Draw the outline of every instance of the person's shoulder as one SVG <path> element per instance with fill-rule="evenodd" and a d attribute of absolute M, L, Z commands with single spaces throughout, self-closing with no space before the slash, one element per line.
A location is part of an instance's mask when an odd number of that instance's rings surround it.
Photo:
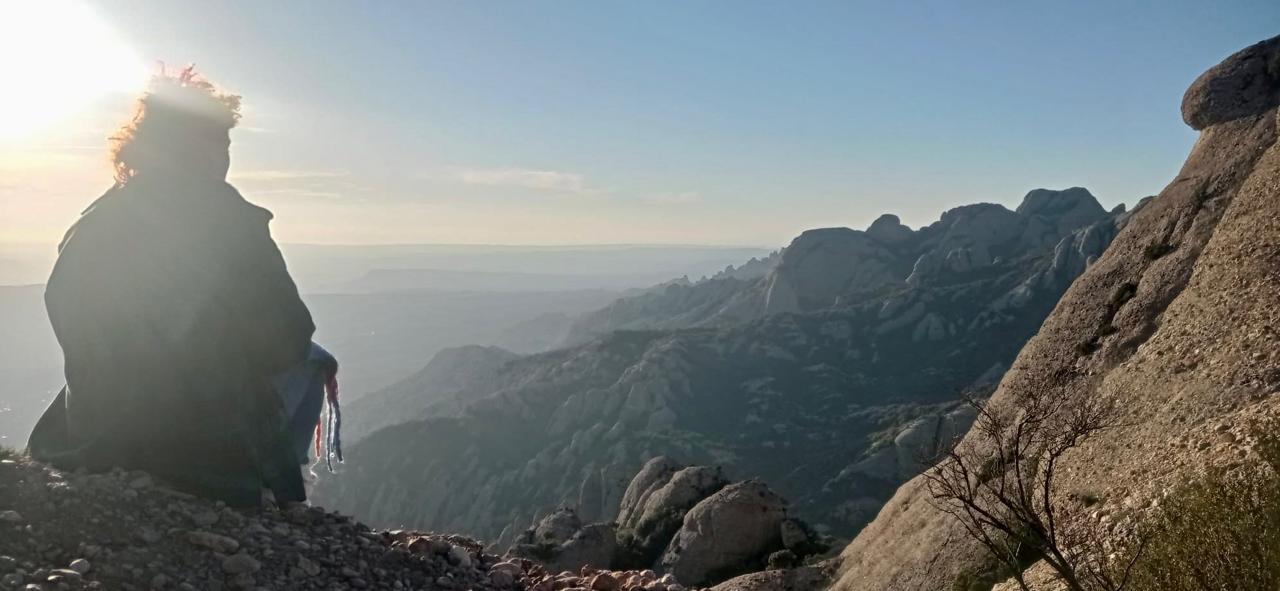
<path fill-rule="evenodd" d="M 227 183 L 226 188 L 229 193 L 235 220 L 233 224 L 237 228 L 232 232 L 240 237 L 246 247 L 256 248 L 266 243 L 275 243 L 271 235 L 270 224 L 274 216 L 270 210 L 247 200 L 231 185 Z"/>
<path fill-rule="evenodd" d="M 273 213 L 268 209 L 252 202 L 245 198 L 236 188 L 229 184 L 225 184 L 225 188 L 229 195 L 229 200 L 237 214 L 245 221 L 256 226 L 266 227 L 274 217 Z"/>
<path fill-rule="evenodd" d="M 113 216 L 121 191 L 120 185 L 115 185 L 106 191 L 83 210 L 78 218 L 65 233 L 58 246 L 59 252 L 78 235 L 82 236 L 93 229 L 104 218 Z"/>

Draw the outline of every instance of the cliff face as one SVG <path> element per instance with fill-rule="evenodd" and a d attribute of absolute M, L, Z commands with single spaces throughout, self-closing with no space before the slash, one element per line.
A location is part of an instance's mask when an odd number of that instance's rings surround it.
<path fill-rule="evenodd" d="M 967 429 L 967 417 L 952 412 L 962 389 L 994 384 L 1072 280 L 1109 242 L 1126 217 L 1104 212 L 1087 191 L 1075 190 L 1029 199 L 1031 212 L 1020 214 L 997 205 L 968 206 L 945 213 L 939 222 L 915 232 L 886 217 L 867 230 L 833 229 L 810 231 L 794 240 L 771 271 L 732 297 L 756 300 L 760 310 L 749 320 L 671 330 L 616 331 L 580 346 L 507 361 L 450 396 L 471 402 L 460 414 L 436 414 L 373 432 L 349 448 L 346 472 L 320 483 L 319 501 L 384 525 L 403 524 L 474 533 L 505 544 L 553 507 L 572 505 L 585 520 L 612 520 L 629 478 L 649 459 L 664 454 L 687 464 L 720 464 L 733 479 L 759 478 L 792 501 L 794 514 L 835 535 L 850 536 L 868 520 L 897 485 L 923 467 L 914 459 L 937 443 L 936 434 Z M 672 319 L 680 297 L 663 295 L 654 317 Z M 794 298 L 776 313 L 764 314 L 766 296 L 776 303 L 784 290 Z M 744 280 L 722 278 L 674 288 L 697 290 Z"/>
<path fill-rule="evenodd" d="M 1133 215 L 1106 253 L 1080 276 L 1020 355 L 994 394 L 993 401 L 1011 401 L 1033 394 L 1072 398 L 1095 396 L 1119 401 L 1121 426 L 1108 429 L 1066 459 L 1061 472 L 1070 476 L 1072 490 L 1086 490 L 1099 499 L 1098 512 L 1140 524 L 1151 517 L 1150 509 L 1207 466 L 1237 466 L 1258 455 L 1248 426 L 1280 415 L 1280 280 L 1280 149 L 1277 145 L 1277 106 L 1280 102 L 1280 37 L 1238 52 L 1197 79 L 1184 97 L 1183 120 L 1202 132 L 1180 173 L 1162 192 Z M 982 562 L 982 554 L 953 522 L 932 507 L 919 477 L 903 486 L 843 553 L 843 566 L 835 589 L 949 589 L 961 572 Z"/>

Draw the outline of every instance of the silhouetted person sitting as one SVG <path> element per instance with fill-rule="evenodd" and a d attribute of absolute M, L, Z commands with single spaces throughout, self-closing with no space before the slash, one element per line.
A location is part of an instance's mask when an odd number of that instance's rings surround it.
<path fill-rule="evenodd" d="M 332 387 L 336 361 L 310 342 L 315 325 L 267 228 L 273 214 L 246 201 L 225 179 L 229 166 L 229 132 L 239 120 L 239 96 L 220 94 L 188 68 L 175 77 L 157 75 L 129 123 L 112 140 L 116 184 L 87 209 L 65 236 L 45 294 L 48 315 L 64 353 L 66 385 L 34 429 L 28 446 L 33 457 L 67 469 L 101 470 L 116 467 L 148 470 L 185 489 L 241 506 L 258 504 L 266 488 L 279 502 L 305 501 L 300 467 L 316 427 L 326 382 Z"/>

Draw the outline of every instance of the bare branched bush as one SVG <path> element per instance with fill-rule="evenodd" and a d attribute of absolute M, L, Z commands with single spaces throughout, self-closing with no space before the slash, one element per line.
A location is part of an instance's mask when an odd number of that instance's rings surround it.
<path fill-rule="evenodd" d="M 1101 549 L 1105 538 L 1099 524 L 1087 518 L 1080 508 L 1064 504 L 1059 475 L 1062 457 L 1099 432 L 1116 425 L 1117 410 L 1113 402 L 1093 395 L 1077 400 L 1045 396 L 1030 396 L 1012 402 L 994 403 L 970 400 L 978 415 L 969 436 L 946 449 L 937 463 L 923 475 L 934 506 L 951 516 L 1004 567 L 1022 589 L 1030 589 L 1022 573 L 1029 563 L 1042 559 L 1071 591 L 1121 591 L 1142 551 L 1131 552 L 1121 569 L 1105 562 Z"/>

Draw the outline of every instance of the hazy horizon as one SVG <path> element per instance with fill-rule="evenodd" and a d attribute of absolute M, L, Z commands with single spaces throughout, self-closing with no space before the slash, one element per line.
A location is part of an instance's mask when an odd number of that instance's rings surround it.
<path fill-rule="evenodd" d="M 283 243 L 581 245 L 624 244 L 781 246 L 805 228 L 840 226 L 861 228 L 886 211 L 916 228 L 951 206 L 985 200 L 1013 207 L 1031 188 L 1087 187 L 1108 208 L 1156 193 L 1176 171 L 1195 134 L 1180 121 L 1178 97 L 1195 76 L 1224 56 L 1280 28 L 1280 5 L 1258 0 L 1236 0 L 1229 7 L 1177 1 L 1155 10 L 1129 3 L 995 4 L 817 2 L 801 6 L 760 3 L 526 4 L 505 7 L 452 3 L 351 5 L 339 2 L 177 4 L 116 0 L 90 3 L 60 0 L 0 7 L 0 54 L 15 89 L 0 101 L 14 116 L 0 131 L 0 244 L 54 244 L 83 208 L 111 184 L 103 141 L 126 117 L 155 60 L 179 65 L 191 62 L 215 84 L 244 96 L 244 117 L 233 135 L 231 180 L 249 199 L 274 210 L 273 234 Z"/>

